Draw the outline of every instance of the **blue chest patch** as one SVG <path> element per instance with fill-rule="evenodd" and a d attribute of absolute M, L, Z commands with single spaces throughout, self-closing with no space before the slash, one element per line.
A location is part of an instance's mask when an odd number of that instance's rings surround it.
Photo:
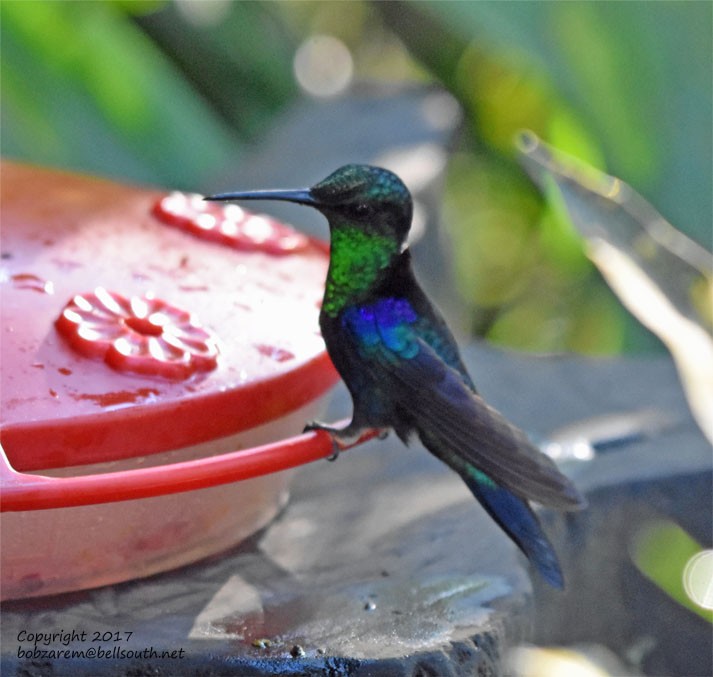
<path fill-rule="evenodd" d="M 384 348 L 404 359 L 409 359 L 418 355 L 419 347 L 413 325 L 419 317 L 408 301 L 389 297 L 365 306 L 352 306 L 346 309 L 342 316 L 342 324 L 355 337 L 362 348 L 368 353 Z"/>

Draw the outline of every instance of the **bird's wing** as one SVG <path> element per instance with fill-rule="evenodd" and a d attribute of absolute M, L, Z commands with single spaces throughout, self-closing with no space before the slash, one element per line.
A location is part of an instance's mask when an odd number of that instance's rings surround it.
<path fill-rule="evenodd" d="M 506 488 L 516 495 L 557 509 L 576 509 L 582 507 L 584 500 L 569 479 L 562 474 L 552 460 L 536 448 L 519 429 L 509 423 L 479 396 L 470 390 L 459 373 L 441 360 L 436 353 L 418 334 L 416 327 L 418 317 L 408 301 L 401 299 L 384 299 L 372 305 L 352 310 L 344 316 L 344 326 L 352 334 L 364 357 L 363 368 L 371 371 L 372 379 L 381 383 L 411 420 L 427 448 L 462 475 L 484 483 L 491 481 Z"/>

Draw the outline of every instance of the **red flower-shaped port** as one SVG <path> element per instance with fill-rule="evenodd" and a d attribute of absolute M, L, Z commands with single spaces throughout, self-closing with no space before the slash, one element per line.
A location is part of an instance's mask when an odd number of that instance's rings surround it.
<path fill-rule="evenodd" d="M 210 371 L 217 366 L 218 349 L 214 337 L 197 323 L 191 314 L 151 295 L 126 297 L 100 287 L 89 293 L 75 296 L 65 307 L 55 323 L 56 328 L 75 350 L 87 357 L 101 358 L 114 369 L 177 380 L 183 380 L 200 371 Z"/>
<path fill-rule="evenodd" d="M 218 242 L 242 251 L 259 251 L 275 255 L 283 255 L 302 250 L 308 246 L 309 241 L 306 236 L 266 216 L 252 214 L 233 204 L 224 205 L 205 201 L 201 195 L 173 192 L 159 200 L 154 206 L 152 211 L 154 216 L 164 223 L 182 229 L 198 237 Z"/>

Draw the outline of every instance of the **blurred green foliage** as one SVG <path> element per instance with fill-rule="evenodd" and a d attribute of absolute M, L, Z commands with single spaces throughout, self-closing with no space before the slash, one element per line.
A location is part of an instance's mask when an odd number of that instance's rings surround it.
<path fill-rule="evenodd" d="M 580 241 L 557 206 L 532 195 L 513 157 L 512 136 L 521 128 L 531 129 L 555 146 L 629 182 L 679 228 L 709 247 L 713 214 L 713 166 L 711 162 L 713 106 L 713 52 L 710 3 L 483 2 L 436 2 L 432 3 L 383 3 L 382 10 L 388 23 L 411 50 L 458 98 L 466 110 L 470 129 L 452 166 L 446 223 L 453 225 L 455 241 L 468 244 L 455 250 L 462 293 L 470 295 L 474 310 L 474 332 L 517 347 L 547 351 L 569 349 L 590 353 L 648 350 L 658 343 L 622 310 L 582 252 Z"/>
<path fill-rule="evenodd" d="M 552 144 L 630 183 L 679 229 L 709 247 L 713 200 L 712 126 L 713 114 L 713 4 L 693 2 L 623 3 L 583 2 L 233 2 L 220 0 L 64 2 L 4 0 L 0 4 L 1 35 L 2 153 L 19 159 L 137 181 L 189 189 L 207 186 L 240 159 L 245 147 L 269 132 L 274 116 L 302 94 L 293 75 L 293 55 L 306 38 L 317 33 L 338 37 L 352 53 L 356 79 L 395 82 L 439 82 L 458 99 L 467 116 L 449 164 L 443 223 L 450 229 L 459 291 L 470 307 L 473 333 L 502 344 L 530 350 L 599 353 L 650 349 L 658 344 L 626 314 L 582 252 L 580 242 L 557 203 L 541 198 L 516 162 L 512 140 L 519 128 L 529 128 Z"/>
<path fill-rule="evenodd" d="M 44 164 L 152 183 L 164 182 L 187 187 L 200 175 L 226 163 L 232 136 L 230 129 L 186 83 L 180 72 L 130 20 L 129 10 L 142 5 L 104 2 L 17 2 L 12 0 L 0 2 L 2 61 L 2 154 Z"/>

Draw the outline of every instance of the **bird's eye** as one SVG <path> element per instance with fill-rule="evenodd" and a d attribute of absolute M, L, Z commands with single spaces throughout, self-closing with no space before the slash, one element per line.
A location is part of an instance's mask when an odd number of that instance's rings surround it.
<path fill-rule="evenodd" d="M 369 205 L 365 203 L 357 203 L 354 208 L 354 211 L 357 216 L 366 216 L 370 211 Z"/>

